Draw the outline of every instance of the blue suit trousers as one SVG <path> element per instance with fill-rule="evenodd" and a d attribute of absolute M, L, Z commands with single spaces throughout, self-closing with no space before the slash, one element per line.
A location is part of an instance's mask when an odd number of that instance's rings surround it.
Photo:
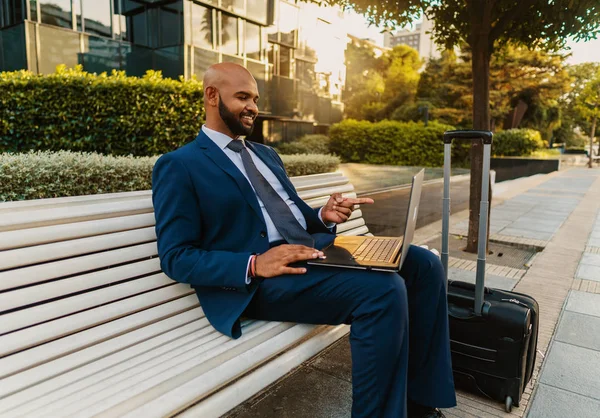
<path fill-rule="evenodd" d="M 406 418 L 406 397 L 420 404 L 435 407 L 451 407 L 456 405 L 450 353 L 445 278 L 442 266 L 437 256 L 423 248 L 412 246 L 399 274 L 317 266 L 307 266 L 308 272 L 303 275 L 286 275 L 261 281 L 255 294 L 243 316 L 257 319 L 317 324 L 351 324 L 350 338 L 352 361 L 353 398 L 352 417 L 383 417 Z"/>

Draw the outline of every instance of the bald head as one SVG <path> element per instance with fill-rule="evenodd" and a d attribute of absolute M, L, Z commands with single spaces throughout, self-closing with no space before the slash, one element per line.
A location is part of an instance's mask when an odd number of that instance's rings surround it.
<path fill-rule="evenodd" d="M 251 73 L 244 67 L 238 64 L 225 62 L 224 63 L 212 64 L 207 70 L 203 79 L 203 85 L 206 92 L 206 87 L 215 87 L 218 89 L 231 84 L 232 80 L 247 79 L 251 80 L 256 83 Z"/>
<path fill-rule="evenodd" d="M 243 66 L 232 63 L 219 63 L 209 67 L 204 76 L 204 101 L 206 113 L 206 127 L 221 132 L 234 138 L 241 135 L 247 136 L 251 134 L 258 109 L 257 104 L 259 97 L 256 81 L 250 72 Z"/>

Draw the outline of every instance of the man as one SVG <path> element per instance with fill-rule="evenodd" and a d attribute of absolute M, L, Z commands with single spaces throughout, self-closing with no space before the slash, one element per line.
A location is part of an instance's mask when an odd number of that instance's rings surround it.
<path fill-rule="evenodd" d="M 428 250 L 412 246 L 400 274 L 306 265 L 306 260 L 324 256 L 320 249 L 334 237 L 335 225 L 348 219 L 355 204 L 373 203 L 372 199 L 350 199 L 334 193 L 325 206 L 315 211 L 300 199 L 285 172 L 282 161 L 272 148 L 243 141 L 240 137 L 251 133 L 258 110 L 257 104 L 259 97 L 256 81 L 244 67 L 230 63 L 211 65 L 204 78 L 206 122 L 196 140 L 175 151 L 164 155 L 157 161 L 153 174 L 153 193 L 159 254 L 163 271 L 174 280 L 189 284 L 195 289 L 207 318 L 217 330 L 233 338 L 241 337 L 239 317 L 318 324 L 351 324 L 350 340 L 352 355 L 353 396 L 352 417 L 407 417 L 419 417 L 444 416 L 434 407 L 453 407 L 455 400 L 450 358 L 446 296 L 443 269 L 437 257 Z"/>

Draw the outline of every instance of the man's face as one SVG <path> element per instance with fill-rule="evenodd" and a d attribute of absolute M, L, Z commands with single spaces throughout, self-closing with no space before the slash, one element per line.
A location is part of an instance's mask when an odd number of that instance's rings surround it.
<path fill-rule="evenodd" d="M 225 124 L 234 135 L 241 136 L 250 136 L 253 130 L 256 114 L 244 107 L 243 110 L 236 112 L 229 108 L 224 102 L 220 94 L 219 95 L 219 102 L 218 107 L 220 116 Z"/>
<path fill-rule="evenodd" d="M 219 115 L 232 134 L 236 135 L 247 136 L 252 133 L 255 119 L 258 113 L 257 103 L 259 98 L 256 82 L 251 76 L 242 75 L 233 79 L 224 89 L 218 92 L 219 101 L 218 105 Z"/>

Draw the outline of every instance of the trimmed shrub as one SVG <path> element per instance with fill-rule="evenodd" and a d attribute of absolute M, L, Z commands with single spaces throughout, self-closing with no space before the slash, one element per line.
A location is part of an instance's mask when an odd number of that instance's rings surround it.
<path fill-rule="evenodd" d="M 511 129 L 509 130 L 501 131 L 495 134 L 493 140 L 492 151 L 493 155 L 500 156 L 528 156 L 535 151 L 544 148 L 544 144 L 540 132 L 532 129 Z"/>
<path fill-rule="evenodd" d="M 290 142 L 277 144 L 276 148 L 279 153 L 288 155 L 293 154 L 330 154 L 329 145 L 329 136 L 318 134 L 312 134 L 310 135 L 306 135 L 297 140 Z"/>
<path fill-rule="evenodd" d="M 154 164 L 158 157 L 127 157 L 105 156 L 95 153 L 81 153 L 66 151 L 50 152 L 38 151 L 29 153 L 17 154 L 4 153 L 0 155 L 0 176 L 3 180 L 0 184 L 0 201 L 8 201 L 108 193 L 151 189 L 151 175 Z"/>
<path fill-rule="evenodd" d="M 346 120 L 330 127 L 330 150 L 340 156 L 343 162 L 354 162 L 376 164 L 439 167 L 443 165 L 443 155 L 444 149 L 442 139 L 444 131 L 453 129 L 452 126 L 431 122 L 425 127 L 423 123 L 411 122 L 385 121 L 374 123 L 366 121 Z M 453 149 L 453 164 L 458 165 L 465 165 L 468 158 L 468 146 L 456 145 Z"/>
<path fill-rule="evenodd" d="M 319 154 L 296 154 L 294 155 L 281 155 L 282 160 L 289 176 L 297 176 L 332 172 L 336 171 L 340 163 L 340 159 L 336 156 Z"/>
<path fill-rule="evenodd" d="M 84 153 L 65 151 L 51 152 L 45 150 L 20 154 L 0 153 L 0 201 L 10 201 L 121 192 L 151 189 L 151 176 L 153 167 L 158 157 L 105 156 L 95 153 Z M 328 155 L 283 155 L 282 159 L 290 176 L 322 173 L 335 171 L 339 164 L 339 158 Z"/>
<path fill-rule="evenodd" d="M 146 156 L 157 155 L 173 150 L 195 138 L 204 120 L 202 83 L 196 80 L 179 80 L 163 79 L 160 72 L 150 71 L 142 78 L 127 77 L 124 72 L 113 71 L 110 76 L 105 73 L 97 75 L 84 72 L 79 65 L 73 70 L 60 65 L 54 75 L 37 75 L 27 71 L 0 72 L 0 152 L 21 152 L 31 150 L 64 150 L 94 152 L 110 155 L 127 155 Z"/>

